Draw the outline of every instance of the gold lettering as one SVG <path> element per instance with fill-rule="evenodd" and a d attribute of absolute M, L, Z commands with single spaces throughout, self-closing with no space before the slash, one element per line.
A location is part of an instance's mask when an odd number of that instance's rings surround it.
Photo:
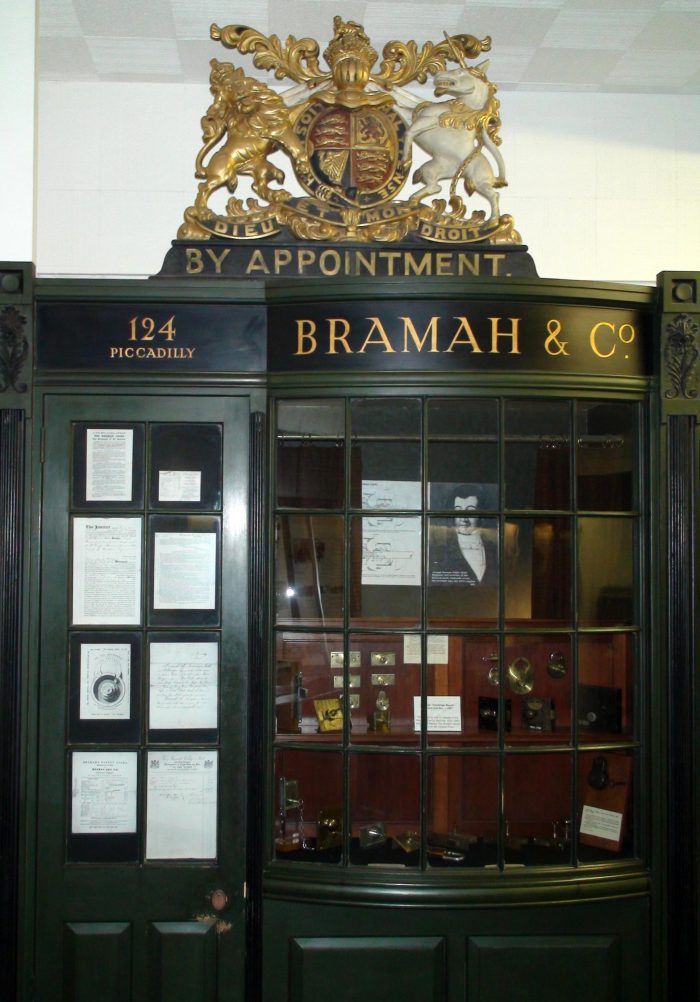
<path fill-rule="evenodd" d="M 606 322 L 599 322 L 592 327 L 590 334 L 590 345 L 593 351 L 598 357 L 605 358 L 609 358 L 615 353 L 616 349 L 615 345 L 612 346 L 610 351 L 606 353 L 602 352 L 598 346 L 597 339 L 600 328 L 608 328 L 613 335 L 615 334 L 615 327 L 612 323 Z"/>
<path fill-rule="evenodd" d="M 316 327 L 315 322 L 309 319 L 296 320 L 297 328 L 297 349 L 294 354 L 298 356 L 312 354 L 317 350 L 317 342 L 315 337 Z"/>
<path fill-rule="evenodd" d="M 436 274 L 443 276 L 452 274 L 452 254 L 449 252 L 440 252 L 436 254 Z"/>
<path fill-rule="evenodd" d="M 505 254 L 486 253 L 484 256 L 485 260 L 490 260 L 492 266 L 491 275 L 496 276 L 500 274 L 500 263 L 505 260 Z"/>
<path fill-rule="evenodd" d="M 188 274 L 196 274 L 201 273 L 204 267 L 201 249 L 189 247 L 185 249 L 186 259 L 186 270 Z"/>
<path fill-rule="evenodd" d="M 221 220 L 217 220 L 214 227 L 215 231 L 220 234 L 228 234 L 228 227 L 227 223 Z"/>
<path fill-rule="evenodd" d="M 192 359 L 193 355 L 196 350 L 197 349 L 193 347 L 191 348 L 188 347 L 183 350 L 188 353 L 185 357 L 189 358 L 187 359 Z"/>
<path fill-rule="evenodd" d="M 339 271 L 341 266 L 341 259 L 339 254 L 336 250 L 328 249 L 321 253 L 319 260 L 319 264 L 322 274 L 332 276 L 336 275 Z M 326 266 L 326 261 L 329 256 L 331 258 L 335 266 L 333 269 Z"/>
<path fill-rule="evenodd" d="M 497 330 L 499 322 L 502 318 L 496 317 L 490 317 L 492 332 L 492 344 L 490 353 L 499 353 L 498 339 L 501 337 L 510 338 L 511 342 L 510 354 L 519 354 L 518 339 L 519 318 L 508 318 L 511 322 L 511 332 Z"/>
<path fill-rule="evenodd" d="M 401 251 L 379 251 L 379 257 L 387 261 L 387 276 L 394 276 L 394 263 L 396 259 L 401 257 Z"/>
<path fill-rule="evenodd" d="M 422 337 L 420 339 L 412 319 L 408 316 L 402 316 L 398 318 L 404 322 L 404 343 L 403 352 L 406 353 L 411 350 L 408 345 L 409 334 L 412 339 L 416 348 L 419 353 L 423 350 L 423 347 L 430 333 L 431 341 L 431 345 L 428 351 L 434 353 L 439 351 L 437 344 L 437 336 L 438 332 L 437 325 L 439 320 L 439 316 L 433 316 L 430 320 Z"/>
<path fill-rule="evenodd" d="M 460 322 L 457 330 L 446 352 L 452 352 L 456 345 L 468 345 L 471 349 L 473 353 L 482 353 L 482 349 L 479 346 L 466 316 L 459 316 L 454 318 Z M 463 331 L 466 335 L 466 340 L 460 339 L 460 335 Z"/>
<path fill-rule="evenodd" d="M 376 275 L 376 252 L 371 250 L 369 259 L 365 257 L 364 253 L 358 250 L 356 256 L 357 274 L 360 274 L 361 265 L 370 275 Z"/>
<path fill-rule="evenodd" d="M 550 319 L 547 323 L 548 336 L 545 341 L 544 347 L 548 354 L 555 356 L 560 355 L 569 355 L 566 347 L 568 342 L 564 341 L 559 341 L 559 335 L 561 332 L 562 326 L 559 320 L 555 319 Z"/>
<path fill-rule="evenodd" d="M 480 273 L 480 257 L 478 253 L 472 254 L 460 253 L 458 259 L 458 274 L 461 276 L 465 274 L 465 270 L 473 275 L 478 276 Z"/>
<path fill-rule="evenodd" d="M 394 353 L 394 349 L 391 344 L 379 317 L 370 317 L 366 318 L 371 321 L 372 325 L 366 338 L 362 346 L 359 350 L 359 353 L 363 353 L 368 345 L 373 344 L 383 344 L 385 353 Z M 376 332 L 379 336 L 379 340 L 373 340 L 372 335 Z"/>
<path fill-rule="evenodd" d="M 297 259 L 298 263 L 298 270 L 300 274 L 303 274 L 306 267 L 314 263 L 316 256 L 315 251 L 307 249 L 302 249 L 298 251 Z"/>
<path fill-rule="evenodd" d="M 215 274 L 221 274 L 221 265 L 230 252 L 230 248 L 225 248 L 219 256 L 210 248 L 206 248 L 207 253 L 215 265 Z"/>
<path fill-rule="evenodd" d="M 120 354 L 122 349 L 118 347 L 110 347 L 110 358 L 118 357 Z"/>
<path fill-rule="evenodd" d="M 271 274 L 265 260 L 262 251 L 259 249 L 255 249 L 252 254 L 246 269 L 246 274 L 249 274 L 254 271 L 261 271 L 265 274 Z"/>
<path fill-rule="evenodd" d="M 328 318 L 329 330 L 329 349 L 327 354 L 337 354 L 336 342 L 340 342 L 345 353 L 352 353 L 352 349 L 347 342 L 347 338 L 351 328 L 349 321 L 346 318 L 332 317 Z M 342 325 L 342 330 L 339 334 L 337 330 L 337 325 Z"/>
<path fill-rule="evenodd" d="M 623 344 L 630 344 L 635 340 L 636 334 L 634 326 L 630 324 L 622 324 L 619 329 L 618 336 L 620 340 Z M 630 332 L 627 336 L 623 336 L 623 333 L 626 329 Z"/>
<path fill-rule="evenodd" d="M 404 259 L 404 275 L 414 274 L 419 275 L 423 273 L 430 275 L 432 272 L 431 267 L 432 263 L 432 259 L 429 252 L 424 252 L 420 262 L 418 263 L 411 252 L 406 252 Z"/>
<path fill-rule="evenodd" d="M 277 248 L 274 251 L 274 268 L 275 274 L 279 274 L 282 269 L 292 261 L 292 254 L 290 250 Z"/>

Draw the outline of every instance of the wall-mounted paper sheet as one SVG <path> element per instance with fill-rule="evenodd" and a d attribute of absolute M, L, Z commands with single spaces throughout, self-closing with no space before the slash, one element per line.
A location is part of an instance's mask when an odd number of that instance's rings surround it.
<path fill-rule="evenodd" d="M 132 497 L 133 445 L 133 430 L 118 428 L 114 429 L 100 428 L 92 429 L 88 428 L 86 434 L 86 501 L 130 501 Z"/>
<path fill-rule="evenodd" d="M 105 719 L 130 719 L 130 686 L 131 646 L 127 644 L 101 644 L 83 643 L 80 647 L 80 719 L 86 720 Z"/>
<path fill-rule="evenodd" d="M 154 550 L 154 609 L 214 609 L 216 605 L 216 533 L 168 532 L 156 532 Z"/>
<path fill-rule="evenodd" d="M 132 833 L 137 831 L 137 752 L 72 752 L 72 813 L 71 830 L 73 834 L 97 834 Z"/>
<path fill-rule="evenodd" d="M 146 855 L 150 859 L 215 859 L 217 851 L 217 777 L 218 757 L 216 751 L 148 752 L 147 819 Z"/>
<path fill-rule="evenodd" d="M 449 635 L 429 635 L 427 639 L 427 663 L 433 665 L 449 663 Z M 421 639 L 419 635 L 407 634 L 404 638 L 404 664 L 421 664 Z"/>
<path fill-rule="evenodd" d="M 462 728 L 461 715 L 461 696 L 427 696 L 427 732 L 461 732 Z M 420 697 L 414 696 L 414 731 L 420 731 L 422 718 Z"/>
<path fill-rule="evenodd" d="M 149 663 L 149 725 L 151 729 L 208 729 L 218 727 L 218 644 L 214 642 L 152 642 L 150 646 Z"/>
<path fill-rule="evenodd" d="M 623 817 L 622 813 L 599 808 L 588 805 L 584 805 L 582 810 L 580 828 L 580 833 L 616 842 L 620 841 Z"/>
<path fill-rule="evenodd" d="M 362 480 L 363 507 L 377 509 L 377 516 L 367 516 L 362 519 L 362 564 L 361 581 L 363 585 L 402 585 L 421 586 L 421 521 L 419 517 L 378 517 L 382 509 L 421 509 L 421 486 L 419 482 Z"/>
<path fill-rule="evenodd" d="M 74 518 L 73 526 L 73 623 L 81 625 L 138 625 L 141 621 L 141 551 L 142 523 L 139 517 L 115 518 Z"/>
<path fill-rule="evenodd" d="M 159 470 L 159 486 L 158 499 L 162 502 L 199 502 L 201 498 L 201 471 L 197 470 L 190 471 L 180 470 Z"/>

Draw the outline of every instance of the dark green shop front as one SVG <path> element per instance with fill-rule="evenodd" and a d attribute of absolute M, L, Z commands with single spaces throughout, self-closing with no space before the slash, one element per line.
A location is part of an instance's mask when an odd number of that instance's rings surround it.
<path fill-rule="evenodd" d="M 30 269 L 9 265 L 22 279 L 0 302 L 31 350 L 5 378 L 2 449 L 4 520 L 10 571 L 4 577 L 7 678 L 17 681 L 21 710 L 5 719 L 23 738 L 9 762 L 21 779 L 17 942 L 19 998 L 31 1001 L 342 1002 L 559 1002 L 644 1002 L 693 996 L 697 932 L 693 770 L 696 763 L 695 610 L 697 439 L 697 275 L 662 273 L 657 289 L 522 278 L 255 281 L 197 278 L 138 281 L 33 281 Z"/>

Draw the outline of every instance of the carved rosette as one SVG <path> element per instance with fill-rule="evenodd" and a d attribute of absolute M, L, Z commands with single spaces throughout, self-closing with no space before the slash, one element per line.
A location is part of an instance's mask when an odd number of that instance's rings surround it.
<path fill-rule="evenodd" d="M 671 385 L 665 392 L 665 397 L 669 399 L 695 399 L 698 394 L 697 390 L 688 386 L 690 380 L 694 378 L 694 372 L 699 353 L 696 342 L 698 333 L 698 325 L 688 314 L 679 314 L 666 327 L 667 339 L 664 351 L 664 357 L 668 379 Z"/>
<path fill-rule="evenodd" d="M 19 393 L 27 392 L 27 384 L 20 381 L 21 373 L 29 352 L 29 345 L 24 333 L 24 328 L 27 322 L 27 317 L 14 306 L 7 306 L 0 313 L 0 392 L 4 392 L 10 388 Z"/>

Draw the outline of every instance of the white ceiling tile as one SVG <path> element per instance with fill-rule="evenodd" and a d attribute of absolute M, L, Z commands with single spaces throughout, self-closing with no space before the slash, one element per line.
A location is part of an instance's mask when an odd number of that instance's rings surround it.
<path fill-rule="evenodd" d="M 42 78 L 46 80 L 76 80 L 95 79 L 97 75 L 92 57 L 84 38 L 51 37 L 39 39 L 39 56 L 42 66 Z"/>
<path fill-rule="evenodd" d="M 559 13 L 543 40 L 543 47 L 574 49 L 611 49 L 624 50 L 635 39 L 654 16 L 652 11 L 609 10 L 597 11 L 595 18 L 591 17 L 590 11 L 564 10 Z"/>
<path fill-rule="evenodd" d="M 133 38 L 88 37 L 86 41 L 99 76 L 117 74 L 121 75 L 146 74 L 150 77 L 165 75 L 178 78 L 181 74 L 181 70 L 177 45 L 173 39 Z"/>
<path fill-rule="evenodd" d="M 632 48 L 644 49 L 671 50 L 678 51 L 694 49 L 700 62 L 700 55 L 696 52 L 700 47 L 700 0 L 698 1 L 693 12 L 662 12 L 654 16 L 640 33 L 631 45 Z"/>
<path fill-rule="evenodd" d="M 174 30 L 170 0 L 100 0 L 73 0 L 82 30 L 85 36 L 167 38 L 174 36 Z"/>
<path fill-rule="evenodd" d="M 667 91 L 690 81 L 698 71 L 698 52 L 689 52 L 675 53 L 673 59 L 669 61 L 667 52 L 642 52 L 634 51 L 624 53 L 606 79 L 606 85 L 615 84 L 634 85 L 647 90 L 654 87 Z"/>
<path fill-rule="evenodd" d="M 555 83 L 580 86 L 586 89 L 595 89 L 601 80 L 607 77 L 610 71 L 620 57 L 620 53 L 606 50 L 579 50 L 559 48 L 542 48 L 535 52 L 531 61 L 521 81 L 540 85 Z"/>
<path fill-rule="evenodd" d="M 534 48 L 497 46 L 490 55 L 489 78 L 499 87 L 512 83 L 517 83 L 521 80 L 534 54 Z"/>
<path fill-rule="evenodd" d="M 60 37 L 78 37 L 82 35 L 82 31 L 72 0 L 41 0 L 39 7 L 39 32 L 41 36 Z"/>
<path fill-rule="evenodd" d="M 268 7 L 267 0 L 258 0 L 254 5 L 248 0 L 207 0 L 203 3 L 197 3 L 192 0 L 171 0 L 172 16 L 177 39 L 205 40 L 210 38 L 210 26 L 215 23 L 222 27 L 233 24 L 244 24 L 256 28 L 264 33 L 268 33 Z"/>
<path fill-rule="evenodd" d="M 487 36 L 492 38 L 492 53 L 503 47 L 536 47 L 540 45 L 558 14 L 556 10 L 547 8 L 526 9 L 513 5 L 508 7 L 504 6 L 495 10 L 482 6 L 478 8 L 467 7 L 458 23 L 457 30 L 473 34 L 480 38 Z"/>

